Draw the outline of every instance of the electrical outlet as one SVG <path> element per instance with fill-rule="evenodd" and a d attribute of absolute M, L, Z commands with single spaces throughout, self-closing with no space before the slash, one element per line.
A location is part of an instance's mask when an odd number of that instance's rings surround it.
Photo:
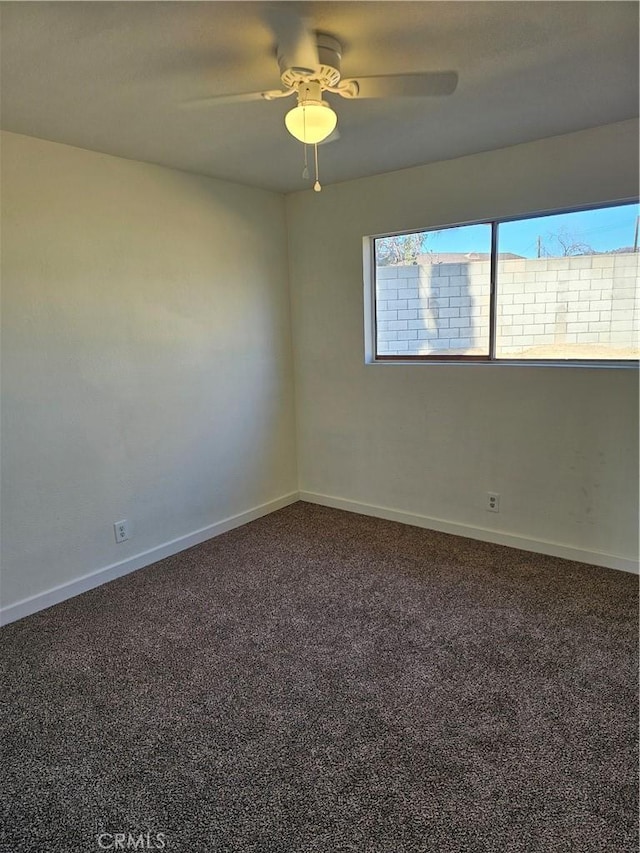
<path fill-rule="evenodd" d="M 114 523 L 114 530 L 116 542 L 120 543 L 128 540 L 130 535 L 129 524 L 127 520 L 122 520 Z"/>
<path fill-rule="evenodd" d="M 500 512 L 500 494 L 488 492 L 487 494 L 486 507 L 487 511 L 496 512 L 496 513 Z"/>

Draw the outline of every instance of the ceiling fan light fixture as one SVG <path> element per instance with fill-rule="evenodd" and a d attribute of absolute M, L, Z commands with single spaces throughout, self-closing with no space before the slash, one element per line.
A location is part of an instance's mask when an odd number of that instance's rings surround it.
<path fill-rule="evenodd" d="M 325 101 L 307 101 L 291 109 L 285 116 L 285 125 L 290 134 L 304 144 L 316 144 L 327 138 L 335 130 L 337 123 L 337 115 Z"/>

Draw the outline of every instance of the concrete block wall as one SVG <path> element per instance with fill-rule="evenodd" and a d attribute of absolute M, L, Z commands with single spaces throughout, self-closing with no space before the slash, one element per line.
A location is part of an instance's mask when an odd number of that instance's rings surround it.
<path fill-rule="evenodd" d="M 483 263 L 391 266 L 377 268 L 376 312 L 378 340 L 378 352 L 382 354 L 427 354 L 435 351 L 486 352 L 489 333 L 489 263 Z"/>
<path fill-rule="evenodd" d="M 497 344 L 499 355 L 519 354 L 534 346 L 540 358 L 545 354 L 538 350 L 545 347 L 588 345 L 619 349 L 625 358 L 640 353 L 640 297 L 638 285 L 639 254 L 618 254 L 555 258 L 500 260 L 498 274 Z M 470 261 L 463 263 L 449 263 L 378 267 L 376 300 L 378 347 L 379 354 L 407 355 L 449 352 L 456 354 L 487 353 L 489 330 L 489 261 Z"/>

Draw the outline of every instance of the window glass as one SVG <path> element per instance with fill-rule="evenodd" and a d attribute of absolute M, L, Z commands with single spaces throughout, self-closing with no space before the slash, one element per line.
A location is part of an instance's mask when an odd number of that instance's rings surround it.
<path fill-rule="evenodd" d="M 639 244 L 640 206 L 633 202 L 586 210 L 444 228 L 374 238 L 374 290 L 375 322 L 373 330 L 376 358 L 429 359 L 638 361 L 640 357 L 640 259 Z"/>
<path fill-rule="evenodd" d="M 496 296 L 496 357 L 501 358 L 536 359 L 636 359 L 640 357 L 639 334 L 640 302 L 638 251 L 638 204 L 628 204 L 507 222 L 498 225 Z"/>
<path fill-rule="evenodd" d="M 490 261 L 491 257 L 491 224 L 477 224 L 375 239 L 376 319 L 376 335 L 377 353 L 381 356 L 423 356 L 440 357 L 489 355 Z"/>

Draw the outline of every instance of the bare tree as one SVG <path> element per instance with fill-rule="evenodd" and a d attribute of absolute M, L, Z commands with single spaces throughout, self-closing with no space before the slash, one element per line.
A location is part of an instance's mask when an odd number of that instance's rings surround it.
<path fill-rule="evenodd" d="M 425 233 L 414 233 L 376 239 L 376 263 L 381 266 L 403 264 L 416 264 L 418 255 L 425 251 L 427 240 L 429 235 Z"/>
<path fill-rule="evenodd" d="M 539 256 L 550 257 L 565 257 L 597 254 L 596 251 L 589 245 L 579 240 L 566 226 L 562 226 L 557 232 L 549 232 L 543 245 L 539 242 Z"/>

